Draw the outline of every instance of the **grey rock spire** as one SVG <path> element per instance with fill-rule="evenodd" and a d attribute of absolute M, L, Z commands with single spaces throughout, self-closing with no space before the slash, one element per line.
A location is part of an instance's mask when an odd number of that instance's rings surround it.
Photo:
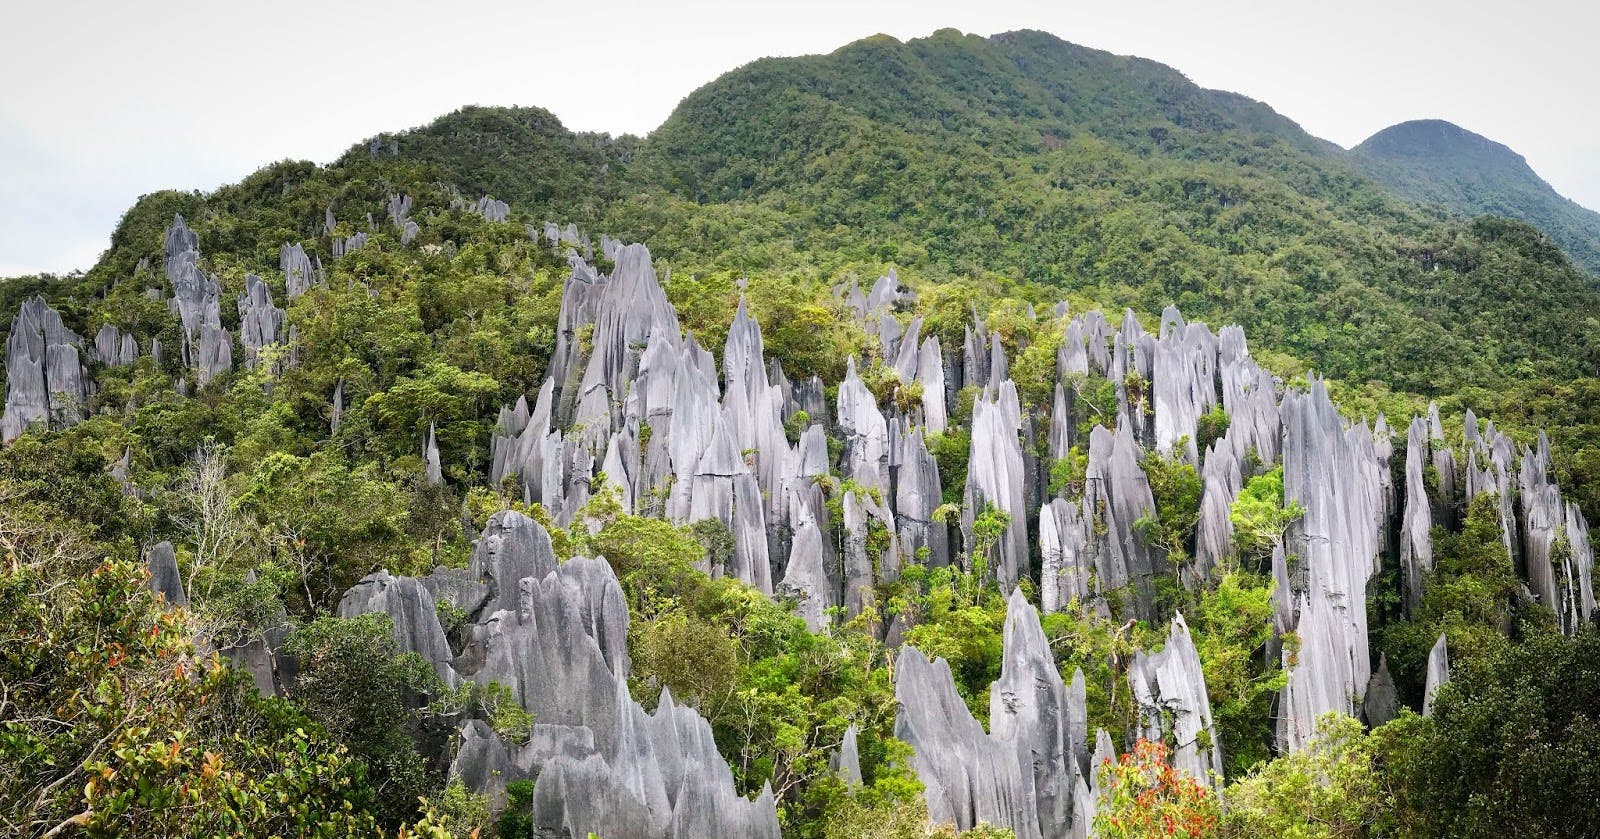
<path fill-rule="evenodd" d="M 976 545 L 975 523 L 985 510 L 992 508 L 1008 515 L 1010 520 L 1001 536 L 991 548 L 992 570 L 1002 591 L 1010 592 L 1027 568 L 1027 510 L 1024 465 L 1019 436 L 1022 424 L 1015 385 L 1009 380 L 1003 380 L 993 396 L 987 392 L 979 396 L 974 405 L 967 482 L 964 493 L 962 524 L 969 553 Z"/>
<path fill-rule="evenodd" d="M 1143 719 L 1145 738 L 1154 741 L 1171 741 L 1177 745 L 1172 758 L 1173 766 L 1219 790 L 1223 781 L 1222 747 L 1213 723 L 1208 694 L 1198 654 L 1182 615 L 1178 614 L 1172 621 L 1166 643 L 1160 652 L 1149 655 L 1138 653 L 1129 671 L 1130 684 Z"/>
<path fill-rule="evenodd" d="M 1314 380 L 1309 393 L 1289 393 L 1283 402 L 1285 501 L 1301 505 L 1305 515 L 1290 526 L 1285 547 L 1300 559 L 1287 587 L 1281 587 L 1280 610 L 1288 630 L 1296 631 L 1301 641 L 1297 657 L 1284 650 L 1288 682 L 1280 699 L 1278 737 L 1280 750 L 1297 750 L 1312 738 L 1316 719 L 1331 710 L 1354 715 L 1360 707 L 1371 673 L 1365 599 L 1366 584 L 1377 568 L 1379 516 L 1384 504 L 1374 440 L 1363 423 L 1345 429 L 1320 380 Z"/>
<path fill-rule="evenodd" d="M 152 591 L 163 598 L 164 602 L 170 606 L 177 607 L 187 606 L 188 602 L 181 574 L 177 565 L 174 547 L 170 541 L 164 541 L 152 547 L 147 555 L 147 565 L 150 575 L 149 585 Z"/>
<path fill-rule="evenodd" d="M 1441 634 L 1430 651 L 1427 662 L 1423 708 L 1423 716 L 1430 716 L 1437 690 L 1450 681 L 1450 670 L 1448 648 L 1445 635 Z"/>
<path fill-rule="evenodd" d="M 0 441 L 9 442 L 31 427 L 61 428 L 75 424 L 83 418 L 84 403 L 90 392 L 90 381 L 80 358 L 81 338 L 66 327 L 59 314 L 39 296 L 25 302 L 14 319 L 7 343 L 6 370 L 7 387 L 4 414 L 0 419 Z"/>

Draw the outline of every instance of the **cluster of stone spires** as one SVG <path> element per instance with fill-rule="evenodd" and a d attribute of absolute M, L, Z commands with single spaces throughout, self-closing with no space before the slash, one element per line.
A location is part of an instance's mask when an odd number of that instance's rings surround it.
<path fill-rule="evenodd" d="M 561 524 L 573 522 L 604 474 L 630 510 L 687 524 L 714 518 L 734 535 L 734 555 L 711 572 L 736 577 L 769 594 L 791 592 L 813 630 L 862 611 L 876 583 L 893 578 L 907 562 L 948 565 L 974 544 L 976 519 L 991 507 L 1010 517 L 988 565 L 1011 601 L 1002 685 L 1055 685 L 1040 668 L 1015 584 L 1037 565 L 1041 607 L 1155 619 L 1153 580 L 1176 569 L 1135 524 L 1155 511 L 1142 463 L 1148 451 L 1197 463 L 1204 486 L 1190 585 L 1202 585 L 1234 548 L 1229 510 L 1248 478 L 1281 463 L 1287 501 L 1305 510 L 1275 551 L 1276 629 L 1300 639 L 1278 707 L 1280 749 L 1302 747 L 1319 715 L 1335 710 L 1382 722 L 1398 705 L 1386 665 L 1368 660 L 1365 587 L 1385 556 L 1399 557 L 1408 607 L 1414 609 L 1431 563 L 1430 526 L 1451 522 L 1460 500 L 1496 492 L 1507 545 L 1533 596 L 1551 605 L 1569 631 L 1593 615 L 1592 562 L 1582 513 L 1560 499 L 1544 438 L 1517 458 L 1509 438 L 1468 415 L 1463 459 L 1445 444 L 1436 409 L 1409 428 L 1401 500 L 1387 424 L 1346 423 L 1319 382 L 1287 391 L 1250 358 L 1241 329 L 1213 332 L 1168 308 L 1152 335 L 1128 311 L 1116 329 L 1099 313 L 1054 312 L 1063 329 L 1051 410 L 1021 405 L 1002 343 L 978 318 L 948 355 L 915 317 L 903 329 L 894 312 L 910 295 L 890 273 L 865 293 L 852 282 L 835 290 L 880 344 L 881 359 L 915 397 L 908 407 L 881 407 L 850 361 L 830 418 L 821 380 L 791 381 L 764 353 L 760 329 L 741 300 L 718 368 L 712 355 L 681 329 L 645 248 L 602 237 L 601 253 L 615 268 L 603 275 L 588 260 L 589 242 L 573 227 L 546 226 L 529 234 L 571 251 L 550 377 L 535 396 L 503 410 L 493 440 L 492 481 L 513 480 Z M 1023 835 L 1056 835 L 1081 822 L 1087 734 L 1070 722 L 1085 717 L 1077 691 L 1035 713 L 1066 720 L 1059 746 L 996 721 L 989 735 L 959 707 L 947 669 L 905 647 L 896 679 L 926 682 L 902 691 L 902 737 L 929 745 L 917 753 L 972 755 L 962 772 L 981 772 L 985 811 Z M 351 592 L 346 611 L 385 610 L 403 648 L 423 653 L 448 679 L 509 677 L 540 644 L 569 657 L 595 640 L 593 616 L 548 632 L 505 630 L 538 622 L 535 593 L 551 573 L 495 577 L 476 559 L 466 582 L 492 588 L 509 579 L 528 592 L 493 609 L 444 585 L 447 571 L 418 582 L 375 574 Z M 608 729 L 584 735 L 545 730 L 522 752 L 469 725 L 470 753 L 539 769 L 566 758 L 556 777 L 593 786 L 606 771 L 628 775 L 621 787 L 642 809 L 614 800 L 606 811 L 635 813 L 657 831 L 673 824 L 679 794 L 733 800 L 732 786 L 681 793 L 669 764 L 701 746 L 651 747 L 654 759 L 617 751 Z M 40 299 L 19 312 L 8 347 L 7 439 L 36 423 L 71 424 L 92 386 L 78 353 L 82 343 Z M 1155 733 L 1178 742 L 1180 764 L 1199 776 L 1220 766 L 1220 746 L 1211 735 L 1204 681 L 1180 616 L 1162 653 L 1138 657 L 1128 676 Z M 166 271 L 185 333 L 184 359 L 202 383 L 231 366 L 231 340 L 219 325 L 219 284 L 198 271 L 197 239 L 179 217 L 166 236 Z M 953 528 L 936 514 L 944 489 L 926 438 L 947 431 L 959 391 L 975 388 L 962 522 Z M 626 703 L 624 658 L 602 656 L 621 695 L 583 696 L 583 708 L 607 707 L 637 735 L 627 743 L 692 742 L 700 732 L 670 700 L 647 723 Z M 456 656 L 417 591 L 455 603 L 473 616 L 483 637 L 513 637 L 502 665 L 474 664 L 487 642 Z M 238 300 L 247 362 L 265 345 L 294 340 L 258 277 Z M 939 776 L 951 762 L 918 759 L 932 811 L 959 821 L 977 805 L 959 797 L 981 787 Z M 1088 446 L 1082 497 L 1049 497 L 1037 443 L 1054 459 Z M 1078 439 L 1090 409 L 1078 396 L 1090 376 L 1114 383 L 1117 419 Z M 323 279 L 300 245 L 285 245 L 279 261 L 291 299 Z M 113 329 L 97 334 L 92 356 L 107 365 L 130 362 L 138 343 Z M 571 827 L 602 816 L 571 808 L 552 779 L 541 812 Z M 590 603 L 616 582 L 573 582 L 557 567 L 558 602 Z M 1026 779 L 1024 754 L 1074 754 L 1067 773 Z M 259 651 L 237 654 L 266 690 L 276 683 L 274 658 L 264 637 Z M 1198 419 L 1219 404 L 1230 419 L 1226 433 L 1200 452 Z M 1429 658 L 1427 697 L 1449 676 L 1443 639 Z M 431 430 L 424 444 L 429 481 L 443 481 L 441 458 Z M 411 202 L 397 195 L 388 205 L 391 224 L 406 232 Z M 838 480 L 843 520 L 836 532 L 824 502 Z M 884 638 L 896 646 L 906 627 L 901 616 L 886 615 Z M 811 421 L 791 444 L 784 427 L 802 410 Z M 523 702 L 543 720 L 553 719 L 541 699 Z M 500 209 L 487 199 L 474 208 L 491 219 Z M 1430 466 L 1439 477 L 1430 495 L 1422 476 Z M 842 441 L 842 457 L 830 456 L 829 438 Z"/>

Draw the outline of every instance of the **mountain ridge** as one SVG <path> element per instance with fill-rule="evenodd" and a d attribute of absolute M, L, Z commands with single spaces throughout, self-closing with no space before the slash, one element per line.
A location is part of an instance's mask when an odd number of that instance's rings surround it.
<path fill-rule="evenodd" d="M 1520 219 L 1544 230 L 1574 261 L 1592 274 L 1600 273 L 1600 214 L 1563 196 L 1533 170 L 1523 155 L 1503 144 L 1442 119 L 1421 119 L 1403 122 L 1381 130 L 1350 150 L 1350 155 L 1367 174 L 1401 196 L 1419 202 L 1437 204 L 1464 215 L 1490 214 Z"/>

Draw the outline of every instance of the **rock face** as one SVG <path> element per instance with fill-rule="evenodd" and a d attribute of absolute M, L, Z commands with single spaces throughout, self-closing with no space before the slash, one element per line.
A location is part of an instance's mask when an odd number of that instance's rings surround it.
<path fill-rule="evenodd" d="M 1047 613 L 1062 611 L 1072 602 L 1089 603 L 1093 594 L 1091 582 L 1095 569 L 1091 548 L 1094 535 L 1091 528 L 1092 512 L 1061 498 L 1055 498 L 1041 508 L 1039 515 L 1039 539 L 1042 564 L 1040 587 L 1041 607 Z"/>
<path fill-rule="evenodd" d="M 185 340 L 182 347 L 184 364 L 194 370 L 198 384 L 203 387 L 216 377 L 232 369 L 232 336 L 221 327 L 220 314 L 221 286 L 215 276 L 205 276 L 198 267 L 199 252 L 197 235 L 187 227 L 182 215 L 177 215 L 167 231 L 165 249 L 165 274 L 173 289 L 173 296 L 169 301 L 169 308 L 181 318 Z"/>
<path fill-rule="evenodd" d="M 472 211 L 491 222 L 503 222 L 508 219 L 510 211 L 509 205 L 505 202 L 497 200 L 490 196 L 482 196 L 472 207 Z"/>
<path fill-rule="evenodd" d="M 1139 704 L 1146 740 L 1172 742 L 1177 745 L 1171 761 L 1175 767 L 1221 790 L 1223 778 L 1222 747 L 1213 724 L 1208 694 L 1198 654 L 1186 625 L 1180 613 L 1173 620 L 1165 646 L 1160 652 L 1150 655 L 1139 652 L 1129 670 L 1129 678 L 1135 700 Z"/>
<path fill-rule="evenodd" d="M 337 612 L 340 618 L 351 618 L 370 613 L 385 613 L 391 620 L 393 637 L 400 651 L 417 654 L 434 666 L 437 673 L 447 684 L 454 685 L 457 678 L 451 664 L 454 657 L 439 621 L 433 596 L 419 579 L 408 577 L 395 577 L 381 570 L 367 576 L 342 596 Z"/>
<path fill-rule="evenodd" d="M 286 294 L 291 301 L 323 281 L 321 265 L 313 263 L 300 243 L 285 243 L 280 250 L 280 271 L 284 274 Z"/>
<path fill-rule="evenodd" d="M 1085 688 L 1080 671 L 1070 687 L 1062 679 L 1035 610 L 1018 590 L 1014 590 L 1009 601 L 1003 637 L 1004 651 L 1001 676 L 990 688 L 990 737 L 1012 745 L 1023 785 L 1034 804 L 1035 818 L 1042 836 L 1082 835 L 1088 827 L 1076 805 L 1076 796 L 1087 772 Z"/>
<path fill-rule="evenodd" d="M 245 363 L 247 368 L 253 369 L 259 352 L 262 348 L 278 343 L 284 332 L 285 310 L 274 306 L 270 290 L 260 277 L 250 273 L 245 279 L 245 292 L 238 297 L 237 302 L 240 318 L 240 341 L 245 349 Z"/>
<path fill-rule="evenodd" d="M 501 684 L 537 721 L 526 744 L 509 744 L 479 719 L 464 722 L 450 775 L 504 807 L 507 782 L 535 778 L 532 819 L 551 835 L 677 837 L 779 837 L 774 798 L 767 788 L 753 801 L 737 794 L 730 767 L 717 751 L 708 722 L 664 691 L 654 713 L 648 713 L 628 695 L 628 609 L 615 576 L 606 560 L 579 557 L 557 565 L 547 531 L 532 519 L 506 510 L 493 516 L 476 544 L 466 572 L 439 569 L 423 580 L 377 572 L 347 592 L 338 609 L 342 617 L 381 611 L 391 616 L 398 645 L 431 661 L 447 683 Z M 436 598 L 465 613 L 472 624 L 465 650 L 454 656 L 437 617 Z"/>
<path fill-rule="evenodd" d="M 1364 716 L 1368 725 L 1375 728 L 1392 720 L 1398 715 L 1400 704 L 1396 687 L 1388 669 L 1386 655 L 1380 657 L 1380 664 L 1369 682 L 1363 705 Z"/>
<path fill-rule="evenodd" d="M 1305 515 L 1291 525 L 1284 543 L 1300 557 L 1289 586 L 1279 588 L 1281 629 L 1296 631 L 1301 639 L 1297 657 L 1284 650 L 1284 665 L 1290 676 L 1280 701 L 1278 736 L 1280 750 L 1296 750 L 1311 739 L 1317 717 L 1332 710 L 1353 716 L 1360 707 L 1371 673 L 1367 626 L 1366 583 L 1376 570 L 1379 522 L 1383 500 L 1373 436 L 1363 423 L 1345 429 L 1320 380 L 1315 380 L 1308 393 L 1290 392 L 1282 405 L 1285 433 L 1283 461 L 1286 502 L 1300 504 Z"/>
<path fill-rule="evenodd" d="M 134 363 L 139 354 L 137 342 L 133 335 L 121 332 L 119 328 L 105 323 L 97 333 L 91 350 L 93 357 L 108 368 L 122 367 Z"/>
<path fill-rule="evenodd" d="M 91 391 L 88 375 L 80 358 L 81 338 L 65 326 L 59 314 L 40 296 L 26 301 L 13 321 L 7 344 L 6 365 L 6 397 L 3 417 L 0 417 L 0 441 L 9 442 L 31 427 L 60 428 L 72 425 L 84 419 L 84 403 Z M 121 339 L 116 342 L 121 352 Z"/>
<path fill-rule="evenodd" d="M 176 562 L 175 550 L 171 542 L 163 541 L 150 549 L 147 558 L 147 566 L 150 573 L 150 586 L 152 591 L 158 595 L 170 606 L 179 607 L 187 606 L 188 602 L 180 572 Z"/>
<path fill-rule="evenodd" d="M 912 746 L 912 767 L 922 783 L 931 821 L 955 825 L 964 832 L 981 823 L 1012 829 L 1019 838 L 1041 836 L 1036 803 L 1029 794 L 1032 777 L 1025 784 L 1014 745 L 986 734 L 956 692 L 949 665 L 941 657 L 930 662 L 912 646 L 903 646 L 895 665 L 895 684 L 898 707 L 894 736 Z"/>
<path fill-rule="evenodd" d="M 1165 567 L 1165 562 L 1136 530 L 1135 523 L 1155 511 L 1154 497 L 1139 463 L 1139 448 L 1128 425 L 1121 425 L 1115 433 L 1098 426 L 1091 432 L 1087 471 L 1086 509 L 1096 514 L 1096 573 L 1101 593 L 1124 588 L 1129 588 L 1128 606 L 1132 616 L 1148 619 L 1154 616 L 1153 576 Z"/>
<path fill-rule="evenodd" d="M 990 550 L 992 573 L 1003 591 L 1010 591 L 1027 570 L 1028 560 L 1024 462 L 1019 439 L 1022 423 L 1015 386 L 1008 379 L 991 393 L 980 395 L 974 405 L 962 524 L 969 553 L 973 551 L 980 535 L 975 530 L 984 511 L 991 508 L 1007 515 L 1010 520 Z"/>
<path fill-rule="evenodd" d="M 1431 508 L 1424 481 L 1425 460 L 1429 452 L 1428 422 L 1420 417 L 1414 417 L 1408 433 L 1405 475 L 1406 498 L 1400 534 L 1400 564 L 1404 586 L 1406 612 L 1411 615 L 1420 607 L 1423 582 L 1432 567 L 1431 532 L 1433 524 Z"/>
<path fill-rule="evenodd" d="M 1450 671 L 1448 650 L 1445 636 L 1441 634 L 1429 654 L 1427 663 L 1425 688 L 1423 704 L 1423 716 L 1430 716 L 1433 702 L 1438 690 L 1450 680 Z"/>

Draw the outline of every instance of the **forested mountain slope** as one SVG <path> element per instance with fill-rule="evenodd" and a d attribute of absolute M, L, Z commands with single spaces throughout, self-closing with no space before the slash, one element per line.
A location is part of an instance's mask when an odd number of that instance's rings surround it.
<path fill-rule="evenodd" d="M 1522 156 L 1503 145 L 1443 120 L 1418 120 L 1395 125 L 1378 132 L 1351 150 L 1352 160 L 1370 177 L 1402 196 L 1421 203 L 1441 205 L 1466 216 L 1493 215 L 1524 220 L 1542 230 L 1570 256 L 1575 263 L 1590 273 L 1600 272 L 1600 214 L 1563 197 L 1533 171 Z"/>
<path fill-rule="evenodd" d="M 649 138 L 575 136 L 542 110 L 472 108 L 358 144 L 330 166 L 282 161 L 210 194 L 153 193 L 132 207 L 86 275 L 0 282 L 7 358 L 0 462 L 0 833 L 200 835 L 646 836 L 1167 835 L 1501 836 L 1590 834 L 1599 674 L 1588 522 L 1600 513 L 1600 433 L 1592 342 L 1600 296 L 1535 228 L 1498 218 L 1459 221 L 1397 200 L 1263 104 L 1195 88 L 1167 67 L 1078 48 L 1037 32 L 977 38 L 946 32 L 908 43 L 872 37 L 827 56 L 755 62 L 696 92 Z"/>

